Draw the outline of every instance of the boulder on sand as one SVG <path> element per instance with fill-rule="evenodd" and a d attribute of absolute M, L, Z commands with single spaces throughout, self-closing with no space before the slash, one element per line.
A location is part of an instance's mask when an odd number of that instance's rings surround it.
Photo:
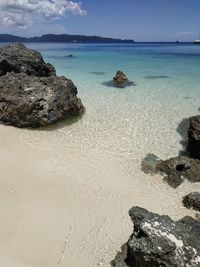
<path fill-rule="evenodd" d="M 148 211 L 148 210 L 138 207 L 134 207 L 128 212 L 134 225 L 133 232 L 128 241 L 126 246 L 123 246 L 122 250 L 121 257 L 117 253 L 116 259 L 112 262 L 112 266 L 147 267 L 158 267 L 162 266 L 169 267 L 200 267 L 200 221 L 194 219 L 190 217 L 185 217 L 178 221 L 174 221 L 169 217 L 165 215 L 162 216 Z M 122 257 L 124 257 L 124 262 L 127 263 L 123 265 Z"/>
<path fill-rule="evenodd" d="M 29 76 L 22 73 L 18 74 L 10 73 L 0 78 L 0 121 L 6 124 L 10 124 L 19 127 L 33 127 L 31 128 L 39 127 L 54 123 L 61 119 L 71 116 L 76 116 L 83 112 L 84 110 L 82 103 L 77 97 L 77 89 L 72 82 L 64 77 L 58 77 L 54 76 L 48 77 L 41 77 Z"/>
<path fill-rule="evenodd" d="M 77 89 L 71 80 L 64 77 L 57 77 L 53 66 L 44 62 L 41 55 L 36 51 L 27 48 L 20 44 L 15 44 L 0 48 L 0 122 L 7 125 L 11 125 L 19 127 L 30 127 L 32 128 L 45 126 L 56 122 L 59 120 L 72 116 L 76 116 L 84 112 L 84 107 L 77 95 Z"/>
<path fill-rule="evenodd" d="M 188 138 L 188 143 L 187 150 L 189 154 L 190 157 L 200 159 L 200 115 L 198 115 L 189 118 Z"/>

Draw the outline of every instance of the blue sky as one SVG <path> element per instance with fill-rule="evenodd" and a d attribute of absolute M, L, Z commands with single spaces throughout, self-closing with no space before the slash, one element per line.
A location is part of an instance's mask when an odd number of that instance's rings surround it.
<path fill-rule="evenodd" d="M 134 39 L 137 41 L 168 41 L 179 40 L 190 41 L 196 38 L 200 33 L 200 0 L 82 0 L 81 4 L 75 1 L 57 0 L 1 0 L 0 7 L 0 32 L 15 34 L 26 36 L 39 35 L 47 33 L 64 33 L 109 36 L 113 37 Z"/>

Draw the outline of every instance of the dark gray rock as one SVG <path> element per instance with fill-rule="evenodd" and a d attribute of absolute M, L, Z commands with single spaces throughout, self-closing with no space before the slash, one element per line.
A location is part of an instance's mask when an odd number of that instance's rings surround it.
<path fill-rule="evenodd" d="M 10 45 L 4 46 L 0 48 L 0 76 L 2 76 L 9 72 L 21 73 L 25 73 L 28 75 L 32 75 L 40 77 L 46 77 L 51 76 L 56 74 L 54 67 L 50 64 L 45 63 L 40 53 L 34 50 L 26 48 L 23 44 L 12 44 Z"/>
<path fill-rule="evenodd" d="M 163 216 L 150 212 L 145 209 L 137 207 L 133 207 L 129 212 L 132 221 L 134 225 L 133 235 L 132 233 L 127 244 L 127 257 L 125 260 L 128 266 L 133 267 L 158 267 L 162 266 L 169 267 L 193 267 L 200 266 L 200 222 L 190 217 L 186 217 L 179 221 L 174 221 L 168 216 Z"/>
<path fill-rule="evenodd" d="M 120 71 L 117 71 L 115 76 L 113 78 L 113 82 L 117 84 L 126 84 L 128 82 L 128 78 L 127 77 L 123 72 L 119 70 Z"/>
<path fill-rule="evenodd" d="M 168 183 L 168 184 L 175 188 L 179 186 L 185 179 L 187 179 L 191 182 L 200 182 L 200 161 L 196 159 L 180 156 L 179 157 L 171 158 L 167 160 L 158 162 L 156 166 L 156 171 L 164 175 L 166 177 L 164 178 Z"/>
<path fill-rule="evenodd" d="M 128 266 L 125 261 L 125 260 L 127 257 L 127 244 L 125 244 L 121 247 L 121 251 L 118 252 L 114 260 L 111 261 L 110 266 L 113 267 L 126 267 Z"/>
<path fill-rule="evenodd" d="M 200 211 L 200 193 L 198 192 L 193 192 L 187 195 L 183 198 L 183 203 L 186 208 L 191 209 L 191 208 L 197 211 Z"/>
<path fill-rule="evenodd" d="M 85 110 L 79 98 L 77 98 L 77 89 L 74 85 L 71 80 L 61 77 L 52 76 L 48 77 L 40 77 L 30 76 L 23 73 L 18 74 L 14 73 L 8 73 L 0 78 L 0 122 L 5 124 L 12 125 L 19 127 L 40 127 L 57 122 L 59 120 L 72 116 L 76 116 L 80 114 Z"/>
<path fill-rule="evenodd" d="M 200 160 L 187 157 L 183 156 L 174 157 L 167 160 L 161 160 L 156 156 L 152 154 L 148 154 L 142 161 L 141 168 L 145 173 L 150 173 L 152 174 L 159 173 L 164 176 L 164 180 L 171 186 L 175 188 L 179 186 L 185 179 L 187 179 L 191 182 L 200 182 Z"/>
<path fill-rule="evenodd" d="M 188 139 L 188 141 L 187 150 L 190 156 L 190 157 L 200 159 L 200 115 L 195 116 L 191 117 L 189 119 Z"/>
<path fill-rule="evenodd" d="M 63 77 L 57 77 L 53 66 L 45 63 L 40 53 L 31 49 L 27 49 L 23 44 L 14 44 L 0 48 L 0 122 L 9 125 L 13 125 L 19 127 L 32 127 L 32 128 L 45 126 L 56 122 L 59 120 L 72 116 L 76 116 L 84 112 L 84 107 L 77 95 L 77 90 L 72 81 Z"/>

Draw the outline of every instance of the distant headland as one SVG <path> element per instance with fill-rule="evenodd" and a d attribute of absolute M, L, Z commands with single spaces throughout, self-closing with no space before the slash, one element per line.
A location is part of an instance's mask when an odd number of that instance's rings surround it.
<path fill-rule="evenodd" d="M 40 37 L 22 37 L 9 34 L 0 34 L 0 42 L 43 42 L 68 43 L 134 43 L 134 40 L 126 39 L 118 39 L 105 37 L 95 36 L 76 35 L 62 34 L 58 35 L 56 34 L 49 34 L 43 35 Z"/>

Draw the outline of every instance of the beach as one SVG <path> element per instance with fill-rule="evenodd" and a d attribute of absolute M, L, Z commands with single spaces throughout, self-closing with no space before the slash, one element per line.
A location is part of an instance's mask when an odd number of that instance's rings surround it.
<path fill-rule="evenodd" d="M 86 108 L 85 114 L 81 117 L 60 122 L 55 125 L 39 130 L 22 129 L 0 125 L 1 145 L 0 157 L 1 161 L 0 216 L 0 264 L 5 267 L 65 267 L 81 267 L 109 266 L 122 244 L 126 242 L 132 230 L 132 225 L 127 211 L 133 206 L 139 206 L 160 214 L 166 214 L 177 220 L 186 215 L 195 216 L 195 212 L 185 209 L 182 204 L 182 197 L 190 192 L 200 190 L 200 184 L 186 181 L 175 189 L 170 187 L 159 174 L 152 176 L 141 171 L 141 160 L 150 152 L 164 159 L 178 155 L 183 148 L 181 142 L 183 138 L 180 134 L 180 124 L 183 119 L 199 113 L 200 93 L 199 60 L 200 48 L 192 45 L 151 44 L 129 45 L 29 44 L 27 46 L 41 51 L 46 61 L 54 64 L 58 75 L 63 75 L 73 80 L 78 89 L 79 95 Z M 136 85 L 122 89 L 107 85 L 118 69 L 122 69 Z"/>

